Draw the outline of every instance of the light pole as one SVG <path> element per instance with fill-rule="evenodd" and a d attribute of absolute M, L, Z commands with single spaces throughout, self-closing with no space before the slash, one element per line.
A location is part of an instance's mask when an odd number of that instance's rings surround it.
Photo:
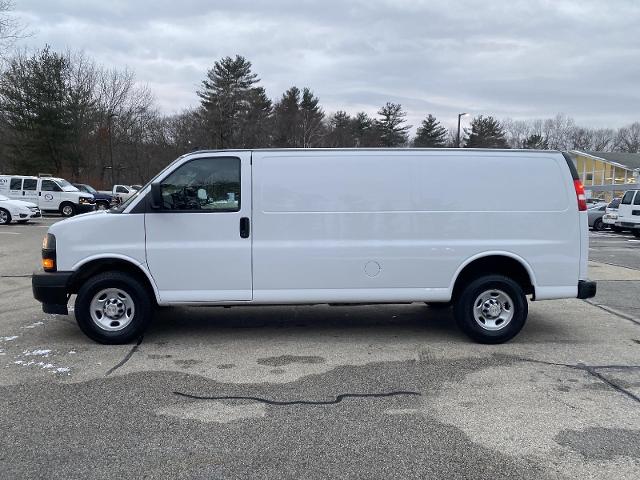
<path fill-rule="evenodd" d="M 112 188 L 115 184 L 114 171 L 113 155 L 112 140 L 112 118 L 119 116 L 114 113 L 108 113 L 108 132 L 109 148 L 110 160 L 111 178 Z"/>
<path fill-rule="evenodd" d="M 458 114 L 457 134 L 456 141 L 456 147 L 459 148 L 460 148 L 460 131 L 461 121 L 461 117 L 470 115 L 467 113 L 462 113 Z"/>

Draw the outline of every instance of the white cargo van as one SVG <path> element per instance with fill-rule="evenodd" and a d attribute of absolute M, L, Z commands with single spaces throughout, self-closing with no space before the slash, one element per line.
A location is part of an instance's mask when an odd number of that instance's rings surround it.
<path fill-rule="evenodd" d="M 631 230 L 635 237 L 640 237 L 640 194 L 638 194 L 639 190 L 627 190 L 623 196 L 618 207 L 617 216 L 614 220 L 614 227 L 619 230 L 624 229 Z"/>
<path fill-rule="evenodd" d="M 81 192 L 63 178 L 8 175 L 0 175 L 0 194 L 4 195 L 13 200 L 21 200 L 34 203 L 44 212 L 58 212 L 66 217 L 95 210 L 95 201 L 92 195 Z"/>
<path fill-rule="evenodd" d="M 44 312 L 66 314 L 69 295 L 76 294 L 75 315 L 80 327 L 90 338 L 103 343 L 124 343 L 139 337 L 152 318 L 154 305 L 359 304 L 425 302 L 435 306 L 452 305 L 460 329 L 477 341 L 496 344 L 512 338 L 523 326 L 527 316 L 527 294 L 534 300 L 594 297 L 596 284 L 587 280 L 588 233 L 585 194 L 572 161 L 559 152 L 538 151 L 391 149 L 307 150 L 199 151 L 178 158 L 119 208 L 66 220 L 51 226 L 43 244 L 43 272 L 33 274 L 34 297 L 43 303 Z M 95 231 L 101 231 L 100 241 L 95 243 Z"/>

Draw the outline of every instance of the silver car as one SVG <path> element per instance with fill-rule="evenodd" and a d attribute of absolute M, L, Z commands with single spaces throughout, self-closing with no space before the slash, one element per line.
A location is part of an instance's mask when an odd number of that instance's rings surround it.
<path fill-rule="evenodd" d="M 600 231 L 604 229 L 605 225 L 603 222 L 603 217 L 606 213 L 607 203 L 598 203 L 588 207 L 588 223 L 591 228 L 596 231 Z"/>

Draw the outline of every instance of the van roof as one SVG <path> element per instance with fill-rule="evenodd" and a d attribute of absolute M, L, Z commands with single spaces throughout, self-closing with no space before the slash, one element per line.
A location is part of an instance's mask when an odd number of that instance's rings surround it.
<path fill-rule="evenodd" d="M 42 177 L 26 175 L 20 175 L 4 174 L 0 174 L 0 177 L 9 177 L 27 179 L 38 179 L 59 180 L 64 180 L 63 178 L 50 176 Z"/>
<path fill-rule="evenodd" d="M 188 152 L 182 155 L 187 155 L 199 153 L 243 152 L 289 152 L 330 151 L 361 152 L 372 151 L 405 152 L 419 151 L 430 152 L 436 152 L 440 151 L 451 152 L 482 152 L 519 153 L 539 153 L 537 154 L 562 153 L 558 150 L 513 149 L 496 149 L 474 148 L 415 148 L 417 147 L 405 148 L 369 147 L 367 148 L 266 148 L 244 149 L 201 149 Z"/>

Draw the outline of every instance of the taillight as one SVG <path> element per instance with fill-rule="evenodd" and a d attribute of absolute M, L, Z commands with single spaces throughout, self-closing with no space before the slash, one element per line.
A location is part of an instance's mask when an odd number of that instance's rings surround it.
<path fill-rule="evenodd" d="M 587 211 L 587 206 L 586 199 L 584 187 L 582 183 L 578 178 L 574 182 L 578 205 L 578 211 Z"/>

